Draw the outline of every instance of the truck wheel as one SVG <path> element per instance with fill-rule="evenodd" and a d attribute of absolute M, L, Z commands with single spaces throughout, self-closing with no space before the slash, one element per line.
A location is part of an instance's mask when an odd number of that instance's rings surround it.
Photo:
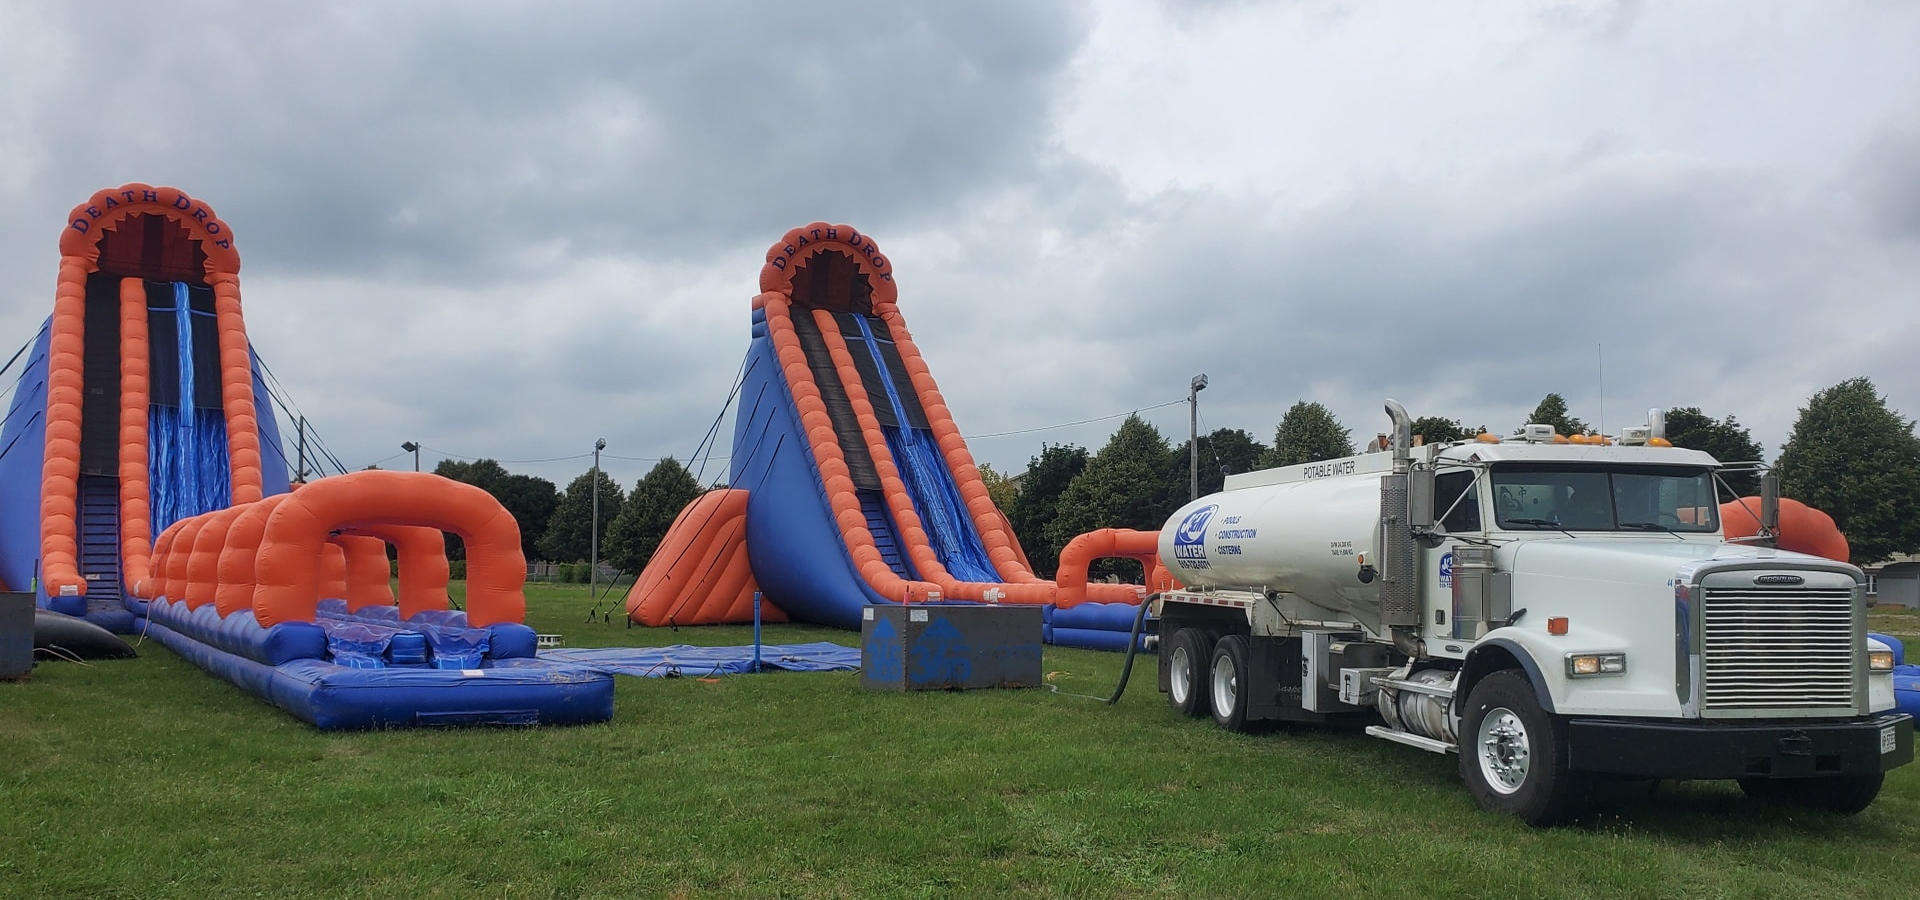
<path fill-rule="evenodd" d="M 1235 732 L 1246 732 L 1251 728 L 1248 719 L 1249 658 L 1247 638 L 1234 634 L 1221 638 L 1215 646 L 1209 671 L 1208 692 L 1214 721 L 1222 727 Z"/>
<path fill-rule="evenodd" d="M 1859 813 L 1872 803 L 1883 785 L 1884 773 L 1793 779 L 1741 778 L 1737 783 L 1750 798 L 1764 802 L 1789 804 L 1847 815 Z"/>
<path fill-rule="evenodd" d="M 1461 713 L 1459 756 L 1460 774 L 1478 803 L 1487 810 L 1510 814 L 1534 826 L 1560 824 L 1580 814 L 1588 800 L 1589 779 L 1569 770 L 1565 725 L 1541 708 L 1530 682 L 1519 671 L 1507 670 L 1488 675 L 1475 685 Z"/>
<path fill-rule="evenodd" d="M 1196 717 L 1205 715 L 1208 710 L 1203 672 L 1208 660 L 1208 642 L 1205 635 L 1197 629 L 1188 627 L 1177 630 L 1171 638 L 1168 651 L 1169 681 L 1168 699 L 1174 709 L 1187 716 Z"/>

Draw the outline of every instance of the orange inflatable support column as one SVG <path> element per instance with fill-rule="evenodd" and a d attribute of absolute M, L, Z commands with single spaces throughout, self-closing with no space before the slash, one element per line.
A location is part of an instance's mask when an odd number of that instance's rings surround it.
<path fill-rule="evenodd" d="M 150 565 L 151 543 L 148 425 L 150 402 L 150 353 L 145 282 L 137 278 L 123 278 L 120 287 L 120 383 L 118 488 L 120 515 L 121 562 L 124 584 L 137 585 L 146 579 Z"/>
<path fill-rule="evenodd" d="M 394 605 L 385 541 L 375 537 L 352 534 L 343 534 L 333 538 L 332 542 L 344 551 L 345 561 L 346 589 L 344 595 L 348 612 L 356 612 L 365 607 Z"/>
<path fill-rule="evenodd" d="M 451 607 L 447 590 L 450 579 L 450 565 L 446 556 L 443 532 L 426 526 L 363 525 L 344 532 L 376 538 L 394 546 L 397 558 L 399 587 L 398 614 L 402 620 L 410 619 L 417 612 L 428 610 L 444 610 Z"/>

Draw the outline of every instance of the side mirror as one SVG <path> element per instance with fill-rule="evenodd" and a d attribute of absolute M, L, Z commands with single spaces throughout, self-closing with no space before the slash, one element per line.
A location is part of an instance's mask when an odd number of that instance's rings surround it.
<path fill-rule="evenodd" d="M 1408 518 L 1411 528 L 1417 533 L 1433 529 L 1435 522 L 1435 496 L 1436 474 L 1432 468 L 1414 468 L 1410 473 L 1408 497 Z"/>
<path fill-rule="evenodd" d="M 1778 538 L 1780 517 L 1779 512 L 1780 486 L 1779 475 L 1774 471 L 1770 470 L 1763 473 L 1761 479 L 1761 532 L 1770 539 Z"/>

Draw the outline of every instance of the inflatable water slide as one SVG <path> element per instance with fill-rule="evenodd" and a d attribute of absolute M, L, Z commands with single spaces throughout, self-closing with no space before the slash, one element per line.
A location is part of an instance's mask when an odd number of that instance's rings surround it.
<path fill-rule="evenodd" d="M 367 471 L 323 479 L 292 489 L 268 392 L 243 324 L 234 233 L 204 203 L 175 188 L 130 184 L 99 192 L 71 212 L 60 242 L 61 259 L 52 315 L 13 362 L 23 362 L 0 435 L 0 580 L 13 589 L 36 590 L 39 606 L 123 632 L 149 634 L 183 657 L 321 727 L 342 728 L 444 723 L 556 723 L 606 720 L 612 713 L 611 675 L 536 659 L 534 633 L 523 624 L 525 566 L 515 520 L 486 492 L 433 475 Z M 442 532 L 460 533 L 470 551 L 467 609 L 451 609 Z M 388 546 L 399 555 L 400 597 L 389 588 Z"/>
<path fill-rule="evenodd" d="M 756 589 L 778 617 L 856 629 L 867 604 L 941 602 L 1043 604 L 1048 641 L 1081 646 L 1121 647 L 1146 589 L 1139 585 L 1087 584 L 1086 560 L 1098 555 L 1141 559 L 1153 582 L 1167 579 L 1154 560 L 1152 533 L 1111 531 L 1082 536 L 1063 558 L 1061 583 L 1036 577 L 1006 518 L 994 503 L 900 310 L 892 266 L 871 238 L 846 225 L 816 223 L 792 230 L 769 250 L 752 307 L 751 341 L 740 386 L 728 488 L 704 494 L 682 512 L 626 598 L 629 617 L 646 626 L 746 621 Z"/>

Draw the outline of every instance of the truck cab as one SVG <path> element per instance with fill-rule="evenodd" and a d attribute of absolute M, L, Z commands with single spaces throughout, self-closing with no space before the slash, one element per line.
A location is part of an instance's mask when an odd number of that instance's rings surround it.
<path fill-rule="evenodd" d="M 1735 779 L 1753 795 L 1854 813 L 1872 802 L 1886 770 L 1912 760 L 1912 719 L 1892 712 L 1892 653 L 1865 633 L 1865 576 L 1846 562 L 1775 549 L 1773 479 L 1758 502 L 1740 502 L 1726 485 L 1720 460 L 1664 441 L 1660 413 L 1614 437 L 1557 435 L 1545 425 L 1448 444 L 1414 445 L 1403 409 L 1388 401 L 1396 432 L 1389 448 L 1352 457 L 1233 476 L 1223 491 L 1183 507 L 1162 530 L 1161 559 L 1184 587 L 1158 595 L 1160 685 L 1176 709 L 1240 729 L 1262 720 L 1366 721 L 1368 734 L 1432 752 L 1459 754 L 1462 777 L 1482 805 L 1543 825 L 1579 814 L 1594 781 L 1607 778 Z"/>

